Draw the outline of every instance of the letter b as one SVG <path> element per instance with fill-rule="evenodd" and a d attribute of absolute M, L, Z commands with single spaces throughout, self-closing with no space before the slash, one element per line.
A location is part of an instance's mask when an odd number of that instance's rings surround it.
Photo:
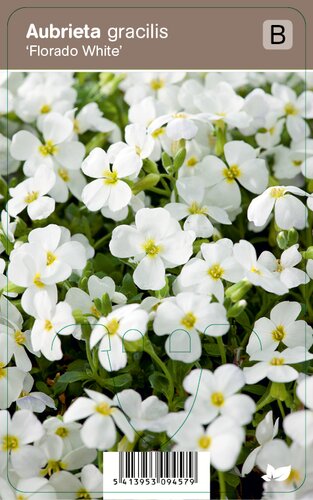
<path fill-rule="evenodd" d="M 292 48 L 293 44 L 293 23 L 289 20 L 267 20 L 263 22 L 263 47 L 267 50 L 288 50 Z"/>
<path fill-rule="evenodd" d="M 285 27 L 282 25 L 271 25 L 271 44 L 281 44 L 285 42 L 286 38 L 284 34 L 285 32 Z"/>

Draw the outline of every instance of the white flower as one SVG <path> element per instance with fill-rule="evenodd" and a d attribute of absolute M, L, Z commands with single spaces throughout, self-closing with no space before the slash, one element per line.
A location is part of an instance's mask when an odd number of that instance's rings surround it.
<path fill-rule="evenodd" d="M 212 205 L 222 206 L 227 209 L 237 209 L 241 203 L 241 194 L 239 186 L 237 182 L 250 192 L 258 194 L 263 192 L 266 188 L 268 184 L 268 171 L 264 159 L 256 158 L 258 151 L 254 149 L 248 144 L 243 141 L 230 141 L 224 145 L 224 154 L 226 159 L 227 165 L 220 159 L 214 156 L 205 157 L 209 166 L 206 176 L 207 185 L 211 187 L 208 194 Z"/>
<path fill-rule="evenodd" d="M 275 438 L 278 432 L 279 418 L 276 419 L 275 424 L 273 422 L 273 412 L 269 411 L 265 416 L 263 420 L 259 423 L 255 431 L 256 439 L 259 444 L 248 456 L 245 461 L 242 467 L 242 475 L 243 477 L 251 472 L 256 462 L 257 457 L 263 446 Z"/>
<path fill-rule="evenodd" d="M 108 371 L 116 371 L 126 366 L 127 362 L 127 355 L 123 343 L 125 341 L 133 342 L 143 338 L 146 331 L 148 319 L 148 313 L 140 308 L 139 304 L 129 304 L 119 307 L 115 307 L 112 312 L 105 317 L 101 316 L 93 328 L 90 338 L 90 345 L 91 349 L 101 340 L 99 347 L 98 355 L 101 365 Z"/>
<path fill-rule="evenodd" d="M 204 369 L 195 369 L 191 371 L 183 381 L 183 386 L 186 391 L 192 395 L 185 401 L 185 411 L 192 411 L 193 417 L 198 419 L 199 422 L 206 424 L 210 422 L 220 414 L 232 418 L 238 425 L 244 425 L 250 422 L 255 408 L 255 404 L 251 397 L 244 394 L 236 394 L 245 384 L 245 380 L 243 372 L 238 366 L 230 364 L 225 364 L 218 367 L 214 372 Z"/>
<path fill-rule="evenodd" d="M 115 403 L 130 419 L 130 423 L 135 430 L 138 431 L 149 430 L 155 432 L 159 432 L 164 430 L 163 418 L 168 414 L 168 409 L 167 404 L 161 401 L 154 395 L 149 397 L 142 401 L 140 394 L 132 389 L 127 389 L 118 393 L 113 399 Z"/>
<path fill-rule="evenodd" d="M 15 107 L 16 114 L 24 121 L 29 123 L 36 120 L 39 127 L 42 125 L 42 121 L 49 113 L 54 112 L 63 113 L 73 107 L 76 97 L 76 91 L 70 86 L 71 82 L 57 81 L 50 78 L 36 82 L 30 73 L 18 90 L 18 96 Z"/>
<path fill-rule="evenodd" d="M 82 169 L 85 174 L 96 179 L 86 186 L 82 193 L 82 200 L 90 211 L 95 211 L 107 206 L 112 212 L 120 210 L 129 204 L 132 195 L 131 187 L 122 179 L 138 174 L 141 167 L 141 162 L 139 157 L 132 151 L 123 148 L 117 155 L 111 167 L 110 167 L 108 155 L 101 148 L 95 148 L 84 161 L 82 165 Z"/>
<path fill-rule="evenodd" d="M 301 229 L 305 228 L 307 217 L 307 211 L 305 205 L 293 195 L 306 196 L 306 193 L 301 189 L 294 186 L 275 186 L 267 189 L 259 196 L 252 200 L 248 208 L 247 214 L 249 221 L 252 221 L 256 226 L 260 226 L 266 223 L 269 219 L 271 211 L 274 210 L 275 221 L 279 228 L 287 230 L 292 228 Z"/>
<path fill-rule="evenodd" d="M 197 133 L 198 128 L 193 121 L 201 119 L 201 116 L 187 113 L 183 112 L 178 112 L 176 113 L 166 114 L 158 117 L 151 123 L 147 131 L 152 135 L 157 131 L 159 131 L 166 124 L 165 130 L 168 137 L 173 141 L 178 141 L 181 139 L 189 140 L 195 137 Z"/>
<path fill-rule="evenodd" d="M 274 152 L 274 167 L 273 165 L 275 176 L 279 179 L 293 179 L 300 174 L 306 162 L 304 162 L 305 158 L 305 153 L 301 151 L 298 151 L 298 143 L 291 143 L 290 149 L 282 145 L 277 147 Z"/>
<path fill-rule="evenodd" d="M 125 79 L 121 82 L 120 87 L 121 89 L 126 90 L 124 98 L 127 103 L 131 105 L 141 100 L 147 96 L 155 96 L 159 99 L 161 98 L 161 94 L 168 89 L 172 89 L 177 92 L 176 84 L 182 81 L 185 77 L 186 73 L 182 71 L 157 72 L 147 71 L 142 72 L 128 73 Z"/>
<path fill-rule="evenodd" d="M 199 335 L 200 332 L 211 336 L 222 336 L 229 330 L 229 324 L 226 317 L 226 309 L 220 304 L 214 303 L 210 304 L 210 298 L 204 295 L 200 295 L 190 292 L 179 293 L 176 297 L 165 299 L 158 307 L 156 313 L 153 326 L 155 333 L 160 336 L 164 335 L 168 335 L 165 345 L 165 349 L 168 355 L 171 359 L 178 360 L 188 363 L 195 361 L 200 358 L 202 350 Z"/>
<path fill-rule="evenodd" d="M 222 281 L 224 279 L 231 282 L 236 282 L 241 280 L 244 275 L 243 269 L 233 257 L 233 244 L 230 239 L 224 238 L 214 243 L 203 243 L 201 246 L 201 255 L 203 259 L 197 257 L 190 260 L 183 268 L 180 275 L 180 284 L 184 287 L 192 287 L 197 293 L 214 294 L 220 303 L 224 301 L 224 287 Z"/>
<path fill-rule="evenodd" d="M 6 326 L 6 330 L 2 329 L 0 335 L 7 335 L 11 338 L 8 341 L 12 347 L 13 354 L 17 367 L 26 372 L 31 370 L 32 364 L 26 351 L 25 347 L 31 352 L 33 352 L 31 347 L 30 336 L 30 330 L 23 331 L 23 318 L 17 308 L 3 296 L 0 298 L 0 323 Z"/>
<path fill-rule="evenodd" d="M 0 409 L 9 408 L 13 402 L 17 400 L 23 388 L 23 383 L 26 373 L 20 369 L 14 366 L 6 366 L 12 358 L 14 346 L 12 339 L 8 335 L 1 334 L 0 337 Z"/>
<path fill-rule="evenodd" d="M 29 234 L 28 239 L 30 245 L 41 249 L 45 255 L 46 261 L 45 276 L 50 278 L 54 277 L 55 282 L 63 281 L 69 277 L 73 270 L 82 270 L 86 264 L 86 250 L 83 243 L 76 239 L 77 235 L 71 236 L 70 232 L 67 228 L 50 223 L 47 227 L 33 229 Z M 25 251 L 29 250 L 26 244 Z"/>
<path fill-rule="evenodd" d="M 81 143 L 74 141 L 67 141 L 73 129 L 73 124 L 69 119 L 57 113 L 51 112 L 44 119 L 42 126 L 42 131 L 45 143 L 41 143 L 37 137 L 28 131 L 22 130 L 13 135 L 10 151 L 13 158 L 20 160 L 26 160 L 23 168 L 26 176 L 33 176 L 39 165 L 45 164 L 48 167 L 52 167 L 56 159 L 60 164 L 75 169 L 76 165 L 80 166 L 81 158 L 84 147 Z"/>
<path fill-rule="evenodd" d="M 51 476 L 49 482 L 60 495 L 65 494 L 67 499 L 81 499 L 85 498 L 94 499 L 98 499 L 102 497 L 103 482 L 102 473 L 92 464 L 84 466 L 80 474 L 74 475 L 66 471 L 57 472 Z"/>
<path fill-rule="evenodd" d="M 52 170 L 43 165 L 36 170 L 36 171 L 33 177 L 31 177 L 23 181 L 15 187 L 8 190 L 12 198 L 8 201 L 7 208 L 9 215 L 15 217 L 27 207 L 27 213 L 32 220 L 40 220 L 48 217 L 54 210 L 55 206 L 55 200 L 45 195 L 51 190 L 54 185 L 56 177 Z"/>
<path fill-rule="evenodd" d="M 145 127 L 139 124 L 130 124 L 125 127 L 125 142 L 117 142 L 111 145 L 108 150 L 109 160 L 113 164 L 118 154 L 122 151 L 127 154 L 135 153 L 135 156 L 131 155 L 128 161 L 132 160 L 133 165 L 129 165 L 129 168 L 136 166 L 138 173 L 142 164 L 142 160 L 149 157 L 154 147 L 154 141 L 153 139 Z M 140 160 L 140 164 L 138 168 L 138 158 Z"/>
<path fill-rule="evenodd" d="M 306 350 L 303 346 L 297 346 L 290 348 L 289 347 L 281 352 L 275 351 L 271 348 L 257 351 L 250 356 L 250 361 L 258 361 L 254 366 L 244 368 L 244 373 L 247 384 L 254 384 L 267 377 L 271 381 L 280 383 L 289 382 L 298 379 L 299 373 L 296 369 L 289 365 L 299 363 L 313 359 L 313 355 Z"/>
<path fill-rule="evenodd" d="M 296 287 L 302 284 L 306 284 L 309 280 L 308 275 L 302 270 L 294 267 L 302 261 L 302 254 L 298 251 L 299 245 L 295 244 L 290 247 L 281 254 L 280 259 L 277 259 L 271 252 L 267 251 L 262 252 L 259 258 L 259 262 L 272 272 L 274 276 L 278 278 L 288 289 Z"/>
<path fill-rule="evenodd" d="M 299 383 L 296 390 L 297 396 L 303 405 L 309 409 L 291 413 L 285 417 L 283 424 L 284 430 L 287 435 L 292 438 L 293 441 L 302 446 L 305 447 L 311 446 L 313 442 L 313 376 L 303 378 Z"/>
<path fill-rule="evenodd" d="M 75 109 L 74 109 L 65 114 L 73 121 L 73 131 L 75 135 L 82 134 L 89 130 L 94 132 L 111 133 L 118 130 L 118 128 L 116 124 L 110 120 L 106 119 L 100 109 L 96 102 L 91 102 L 82 107 L 79 111 L 75 117 Z"/>
<path fill-rule="evenodd" d="M 176 451 L 189 450 L 206 451 L 210 453 L 210 461 L 214 468 L 221 471 L 225 471 L 231 469 L 235 464 L 239 454 L 244 438 L 244 431 L 233 419 L 226 416 L 219 417 L 205 429 L 198 421 L 193 419 L 192 417 L 188 418 L 187 424 L 182 426 L 182 429 L 177 432 L 172 439 L 177 443 L 172 450 Z"/>
<path fill-rule="evenodd" d="M 8 411 L 4 410 L 0 412 L 0 441 L 1 445 L 0 452 L 0 461 L 2 470 L 8 459 L 11 466 L 20 477 L 31 477 L 36 475 L 44 462 L 44 458 L 42 452 L 37 448 L 29 444 L 36 442 L 43 436 L 44 432 L 42 425 L 37 418 L 31 411 L 25 410 L 16 411 L 12 417 L 12 419 Z"/>
<path fill-rule="evenodd" d="M 45 500 L 57 500 L 57 496 L 52 485 L 50 485 L 47 479 L 38 477 L 33 477 L 22 479 L 18 479 L 13 482 L 11 478 L 13 473 L 10 473 L 10 483 L 4 479 L 5 478 L 0 477 L 0 500 L 19 500 L 18 496 L 22 497 L 16 492 L 29 492 L 26 497 L 23 495 L 25 500 L 38 500 L 38 495 L 43 494 Z"/>
<path fill-rule="evenodd" d="M 110 250 L 112 255 L 122 258 L 134 257 L 139 264 L 135 270 L 133 276 L 135 284 L 142 289 L 150 289 L 157 290 L 162 288 L 165 284 L 165 269 L 168 267 L 175 267 L 183 264 L 188 261 L 193 252 L 192 244 L 195 238 L 195 234 L 191 231 L 182 231 L 179 224 L 175 219 L 171 217 L 168 211 L 162 208 L 143 208 L 136 213 L 135 220 L 136 226 L 121 225 L 114 229 L 110 243 Z"/>
<path fill-rule="evenodd" d="M 194 102 L 201 113 L 207 115 L 208 119 L 213 122 L 217 121 L 226 123 L 230 128 L 239 127 L 245 127 L 249 125 L 251 119 L 247 113 L 242 109 L 244 105 L 244 99 L 238 95 L 236 93 L 230 85 L 226 82 L 219 82 L 214 89 L 204 91 L 203 93 L 199 94 L 194 97 Z"/>
<path fill-rule="evenodd" d="M 35 295 L 44 289 L 48 292 L 51 302 L 57 302 L 57 291 L 55 283 L 62 281 L 68 278 L 72 271 L 72 265 L 76 269 L 82 269 L 86 263 L 86 252 L 84 247 L 79 241 L 70 241 L 70 232 L 65 228 L 52 224 L 43 228 L 37 228 L 29 233 L 29 243 L 25 243 L 10 253 L 10 263 L 8 269 L 8 277 L 11 282 L 26 289 L 22 297 L 22 307 L 29 314 L 33 314 L 34 308 L 34 299 Z"/>
<path fill-rule="evenodd" d="M 63 355 L 61 348 L 61 342 L 58 335 L 70 335 L 75 330 L 75 321 L 72 315 L 70 305 L 65 302 L 60 302 L 56 304 L 51 301 L 47 292 L 43 291 L 35 295 L 34 302 L 34 315 L 36 319 L 31 332 L 31 341 L 34 350 L 41 351 L 44 356 L 51 361 L 61 359 Z"/>
<path fill-rule="evenodd" d="M 257 256 L 255 249 L 252 244 L 245 240 L 240 240 L 240 242 L 234 244 L 233 253 L 235 258 L 244 271 L 245 279 L 256 286 L 260 286 L 267 291 L 280 295 L 287 293 L 288 289 L 282 282 L 277 279 L 269 269 L 267 269 Z"/>
<path fill-rule="evenodd" d="M 127 437 L 131 443 L 134 438 L 134 431 L 121 411 L 114 406 L 114 402 L 106 396 L 102 394 L 92 390 L 85 389 L 85 391 L 90 398 L 80 397 L 74 401 L 64 414 L 64 422 L 70 422 L 87 418 L 81 431 L 81 437 L 84 443 L 87 448 L 96 448 L 100 450 L 109 449 L 115 444 L 116 438 L 116 424 Z"/>
<path fill-rule="evenodd" d="M 283 129 L 285 121 L 283 118 L 277 119 L 277 113 L 273 112 L 268 114 L 265 120 L 264 127 L 261 128 L 262 131 L 259 131 L 255 136 L 256 141 L 259 146 L 265 149 L 269 149 L 279 144 L 281 139 L 281 136 Z"/>
<path fill-rule="evenodd" d="M 197 237 L 210 237 L 213 233 L 213 226 L 210 220 L 210 218 L 222 224 L 231 224 L 226 211 L 221 208 L 209 205 L 206 201 L 206 191 L 203 185 L 203 182 L 200 177 L 191 177 L 181 178 L 177 181 L 176 186 L 180 199 L 181 199 L 179 203 L 168 203 L 164 208 L 169 211 L 172 216 L 178 221 L 187 217 L 184 226 L 184 230 L 193 230 Z"/>
<path fill-rule="evenodd" d="M 286 116 L 286 126 L 289 134 L 293 140 L 303 140 L 303 137 L 309 135 L 309 127 L 304 118 L 308 119 L 313 118 L 313 92 L 308 91 L 302 93 L 298 98 L 294 90 L 287 86 L 275 82 L 272 86 L 272 94 L 276 99 L 280 101 L 280 113 Z"/>
<path fill-rule="evenodd" d="M 283 301 L 275 306 L 271 311 L 270 315 L 270 319 L 263 317 L 256 321 L 247 346 L 246 350 L 249 355 L 261 350 L 275 350 L 281 343 L 288 347 L 302 346 L 309 350 L 313 343 L 312 328 L 303 320 L 296 321 L 301 311 L 301 306 L 298 302 Z"/>
<path fill-rule="evenodd" d="M 67 202 L 70 192 L 79 200 L 81 200 L 82 191 L 86 184 L 86 180 L 80 169 L 80 166 L 83 159 L 85 152 L 83 148 L 80 152 L 80 160 L 73 164 L 66 164 L 66 166 L 62 165 L 56 161 L 54 163 L 54 170 L 56 177 L 55 182 L 52 188 L 49 193 L 57 202 L 62 203 Z M 77 156 L 79 155 L 78 151 Z"/>
<path fill-rule="evenodd" d="M 88 447 L 84 446 L 81 440 L 77 441 L 75 448 L 68 450 L 64 444 L 64 440 L 57 434 L 47 434 L 37 443 L 37 447 L 45 456 L 43 464 L 45 467 L 37 473 L 43 475 L 49 474 L 50 476 L 52 472 L 57 472 L 61 470 L 76 470 L 95 460 L 97 452 L 93 447 Z"/>
<path fill-rule="evenodd" d="M 34 384 L 34 380 L 32 376 L 27 372 L 23 384 L 23 389 L 20 397 L 16 400 L 16 404 L 19 409 L 28 410 L 33 411 L 31 412 L 41 413 L 45 411 L 46 407 L 56 410 L 56 407 L 52 398 L 46 394 L 42 392 L 36 391 L 30 392 Z"/>
<path fill-rule="evenodd" d="M 64 453 L 68 453 L 77 448 L 80 448 L 83 444 L 80 437 L 80 431 L 82 427 L 82 424 L 75 422 L 64 422 L 62 418 L 59 414 L 57 417 L 49 417 L 44 421 L 43 426 L 47 435 L 57 435 L 62 439 L 63 443 L 63 447 Z"/>

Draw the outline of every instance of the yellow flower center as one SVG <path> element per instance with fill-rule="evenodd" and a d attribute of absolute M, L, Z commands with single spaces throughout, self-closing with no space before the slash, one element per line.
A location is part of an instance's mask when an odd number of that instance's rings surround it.
<path fill-rule="evenodd" d="M 47 331 L 51 331 L 53 329 L 53 325 L 50 320 L 45 320 L 44 330 L 45 329 Z"/>
<path fill-rule="evenodd" d="M 284 363 L 284 358 L 281 358 L 275 357 L 271 359 L 270 364 L 274 366 L 282 366 Z"/>
<path fill-rule="evenodd" d="M 55 434 L 61 437 L 62 438 L 64 438 L 68 436 L 69 432 L 67 428 L 60 426 L 62 427 L 57 428 L 55 432 Z"/>
<path fill-rule="evenodd" d="M 14 334 L 14 338 L 16 343 L 20 345 L 24 344 L 26 338 L 23 332 L 19 331 L 21 330 L 16 330 Z"/>
<path fill-rule="evenodd" d="M 285 192 L 285 188 L 281 187 L 274 187 L 270 189 L 270 195 L 274 198 L 278 198 L 276 199 L 283 197 Z"/>
<path fill-rule="evenodd" d="M 251 272 L 256 274 L 260 275 L 262 274 L 260 270 L 254 266 L 252 266 L 250 270 Z"/>
<path fill-rule="evenodd" d="M 204 435 L 200 437 L 198 441 L 198 444 L 201 449 L 208 449 L 210 447 L 211 443 L 211 438 L 208 436 Z"/>
<path fill-rule="evenodd" d="M 180 112 L 181 113 L 175 113 L 171 116 L 175 119 L 183 119 L 187 117 L 188 116 L 184 113 Z"/>
<path fill-rule="evenodd" d="M 43 282 L 42 283 L 40 273 L 36 273 L 34 277 L 33 282 L 38 288 L 43 288 L 45 286 Z"/>
<path fill-rule="evenodd" d="M 23 496 L 25 495 L 19 494 L 16 496 L 16 500 L 27 500 L 27 497 Z"/>
<path fill-rule="evenodd" d="M 274 341 L 278 341 L 278 342 L 283 340 L 286 334 L 284 327 L 282 325 L 278 325 L 275 330 L 272 331 L 272 337 Z"/>
<path fill-rule="evenodd" d="M 296 483 L 296 484 L 300 482 L 301 478 L 300 472 L 299 471 L 295 469 L 291 469 L 290 473 L 287 479 L 285 480 L 289 483 Z"/>
<path fill-rule="evenodd" d="M 165 131 L 165 129 L 163 128 L 159 128 L 154 131 L 153 131 L 151 135 L 152 135 L 152 137 L 156 139 L 157 138 L 162 135 L 164 135 Z"/>
<path fill-rule="evenodd" d="M 38 199 L 39 193 L 38 191 L 32 191 L 31 193 L 30 191 L 24 199 L 25 203 L 29 204 L 33 202 Z"/>
<path fill-rule="evenodd" d="M 117 183 L 118 181 L 118 173 L 115 171 L 106 170 L 105 172 L 104 170 L 104 184 L 111 185 L 113 185 Z"/>
<path fill-rule="evenodd" d="M 224 177 L 226 178 L 227 182 L 232 182 L 241 175 L 240 169 L 239 169 L 238 165 L 233 165 L 228 168 L 224 168 L 223 173 Z"/>
<path fill-rule="evenodd" d="M 198 161 L 197 157 L 193 156 L 191 156 L 187 161 L 187 166 L 190 167 L 194 167 L 198 162 Z"/>
<path fill-rule="evenodd" d="M 292 164 L 296 167 L 297 167 L 301 166 L 302 162 L 301 160 L 296 160 L 292 161 Z"/>
<path fill-rule="evenodd" d="M 63 470 L 67 468 L 67 464 L 61 461 L 49 460 L 48 461 L 47 466 L 43 469 L 41 470 L 40 474 L 43 476 L 49 475 L 50 476 L 54 473 L 58 472 L 63 469 Z"/>
<path fill-rule="evenodd" d="M 152 79 L 150 83 L 150 86 L 152 90 L 156 91 L 164 87 L 165 83 L 165 81 L 164 80 L 159 78 L 154 78 L 156 79 Z"/>
<path fill-rule="evenodd" d="M 275 127 L 270 127 L 272 128 L 268 129 L 268 132 L 271 134 L 269 135 L 273 135 L 275 131 Z"/>
<path fill-rule="evenodd" d="M 206 213 L 206 209 L 205 207 L 201 207 L 197 202 L 192 202 L 188 209 L 189 213 L 192 214 L 204 214 Z"/>
<path fill-rule="evenodd" d="M 5 366 L 3 362 L 2 364 L 0 361 L 0 379 L 1 379 L 5 377 L 6 377 L 6 371 L 4 367 Z"/>
<path fill-rule="evenodd" d="M 14 451 L 18 449 L 19 445 L 19 441 L 17 437 L 12 435 L 7 435 L 2 438 L 2 450 L 5 451 Z"/>
<path fill-rule="evenodd" d="M 211 401 L 214 406 L 221 407 L 224 403 L 224 397 L 222 393 L 220 392 L 213 392 L 211 396 Z"/>
<path fill-rule="evenodd" d="M 39 151 L 42 155 L 43 156 L 54 155 L 58 150 L 57 146 L 50 140 L 49 140 L 44 144 L 39 146 Z"/>
<path fill-rule="evenodd" d="M 113 410 L 108 403 L 104 402 L 100 402 L 102 403 L 97 404 L 95 409 L 96 409 L 97 412 L 104 416 L 110 416 L 113 412 Z"/>
<path fill-rule="evenodd" d="M 137 145 L 136 144 L 135 149 L 136 154 L 140 156 L 142 152 L 142 148 Z"/>
<path fill-rule="evenodd" d="M 61 179 L 65 182 L 68 182 L 70 179 L 70 177 L 67 169 L 63 167 L 58 169 L 58 174 Z"/>
<path fill-rule="evenodd" d="M 208 270 L 208 274 L 213 280 L 217 280 L 221 278 L 222 277 L 224 273 L 224 269 L 218 264 L 213 264 Z"/>
<path fill-rule="evenodd" d="M 197 319 L 195 315 L 191 312 L 188 312 L 182 319 L 180 323 L 188 329 L 189 329 L 193 328 L 195 324 Z"/>
<path fill-rule="evenodd" d="M 81 133 L 80 132 L 79 121 L 75 118 L 73 121 L 73 131 L 77 134 Z"/>
<path fill-rule="evenodd" d="M 153 239 L 149 239 L 143 244 L 143 248 L 147 256 L 153 258 L 157 256 L 160 252 L 162 248 L 160 245 L 156 245 L 155 240 Z"/>
<path fill-rule="evenodd" d="M 285 114 L 288 115 L 297 115 L 298 113 L 298 109 L 291 103 L 287 103 L 284 108 Z"/>
<path fill-rule="evenodd" d="M 51 106 L 47 104 L 45 104 L 41 107 L 40 112 L 42 114 L 46 114 L 50 112 L 51 110 Z"/>
<path fill-rule="evenodd" d="M 75 500 L 91 500 L 91 497 L 89 493 L 86 489 L 82 488 L 77 491 L 76 494 Z"/>
<path fill-rule="evenodd" d="M 119 323 L 117 319 L 114 318 L 110 320 L 105 327 L 107 330 L 109 335 L 115 335 L 117 332 L 119 327 Z"/>
<path fill-rule="evenodd" d="M 46 265 L 48 266 L 52 265 L 55 261 L 57 257 L 50 251 L 48 251 L 46 255 Z"/>
<path fill-rule="evenodd" d="M 281 263 L 281 260 L 279 259 L 277 259 L 276 264 L 276 271 L 280 273 L 284 270 L 284 268 Z"/>
<path fill-rule="evenodd" d="M 100 311 L 96 308 L 97 307 L 93 305 L 90 309 L 92 314 L 98 318 L 102 317 L 101 316 L 101 314 Z"/>

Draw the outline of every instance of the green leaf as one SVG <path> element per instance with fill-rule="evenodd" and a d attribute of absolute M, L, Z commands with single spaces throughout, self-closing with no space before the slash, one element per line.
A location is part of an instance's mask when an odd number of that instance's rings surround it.
<path fill-rule="evenodd" d="M 174 158 L 173 167 L 174 165 L 174 171 L 177 171 L 183 164 L 186 157 L 186 148 L 181 148 L 176 154 Z"/>
<path fill-rule="evenodd" d="M 137 288 L 130 273 L 128 273 L 124 276 L 121 287 L 119 289 L 120 292 L 124 294 L 128 298 L 130 298 L 137 294 Z"/>
<path fill-rule="evenodd" d="M 156 392 L 164 395 L 168 400 L 169 396 L 169 383 L 167 378 L 163 373 L 157 372 L 153 372 L 149 377 L 149 381 L 151 385 Z"/>
<path fill-rule="evenodd" d="M 60 376 L 58 380 L 58 382 L 65 383 L 70 383 L 86 379 L 86 372 L 76 371 L 68 371 Z"/>
<path fill-rule="evenodd" d="M 162 155 L 162 164 L 164 168 L 168 168 L 168 167 L 172 166 L 172 160 L 170 156 L 165 152 L 163 152 Z"/>
<path fill-rule="evenodd" d="M 127 387 L 130 387 L 132 382 L 132 377 L 130 373 L 125 373 L 112 378 L 104 379 L 103 381 L 103 385 L 109 389 L 113 390 L 120 390 Z"/>
<path fill-rule="evenodd" d="M 210 355 L 211 356 L 220 356 L 220 352 L 219 347 L 217 344 L 209 343 L 211 344 L 205 344 L 203 347 L 206 353 Z"/>
<path fill-rule="evenodd" d="M 240 483 L 240 477 L 229 472 L 225 472 L 224 474 L 225 482 L 229 485 L 236 488 Z"/>

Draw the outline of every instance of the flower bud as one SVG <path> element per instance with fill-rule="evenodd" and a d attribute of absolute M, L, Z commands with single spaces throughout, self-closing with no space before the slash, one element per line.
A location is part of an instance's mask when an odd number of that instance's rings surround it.
<path fill-rule="evenodd" d="M 241 312 L 243 312 L 247 305 L 247 304 L 246 300 L 239 300 L 238 302 L 231 306 L 227 313 L 227 317 L 230 318 L 235 318 L 241 314 Z"/>
<path fill-rule="evenodd" d="M 153 187 L 157 185 L 160 179 L 160 175 L 152 173 L 148 174 L 148 175 L 141 179 L 133 185 L 132 190 L 133 194 L 135 195 L 141 192 L 141 191 L 148 190 Z"/>
<path fill-rule="evenodd" d="M 225 295 L 226 297 L 230 298 L 232 302 L 237 302 L 241 300 L 246 294 L 250 289 L 252 285 L 247 279 L 243 279 L 243 280 L 231 286 L 226 290 Z"/>

